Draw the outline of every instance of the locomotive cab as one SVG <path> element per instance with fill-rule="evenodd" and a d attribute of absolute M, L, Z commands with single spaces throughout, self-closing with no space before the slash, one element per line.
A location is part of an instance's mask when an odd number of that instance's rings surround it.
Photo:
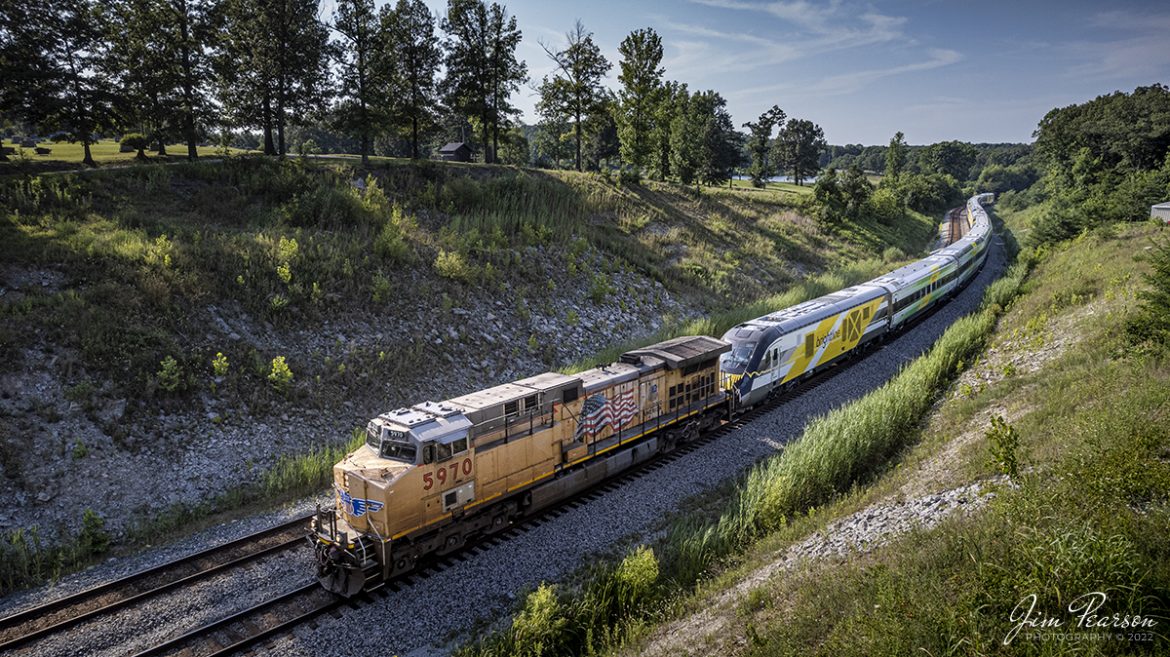
<path fill-rule="evenodd" d="M 441 506 L 444 511 L 453 512 L 474 499 L 473 462 L 469 439 L 470 421 L 458 410 L 449 406 L 429 402 L 380 415 L 367 424 L 366 444 L 348 455 L 333 467 L 336 501 L 333 509 L 319 510 L 313 524 L 319 568 L 318 577 L 325 588 L 348 597 L 367 586 L 367 579 L 382 578 L 373 566 L 385 562 L 391 542 L 416 526 Z"/>

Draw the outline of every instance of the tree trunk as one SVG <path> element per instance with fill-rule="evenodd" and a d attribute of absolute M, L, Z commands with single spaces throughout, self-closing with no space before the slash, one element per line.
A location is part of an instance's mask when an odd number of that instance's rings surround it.
<path fill-rule="evenodd" d="M 156 154 L 161 157 L 166 157 L 167 154 L 164 136 L 160 134 L 157 138 L 157 143 Z"/>
<path fill-rule="evenodd" d="M 484 160 L 485 164 L 491 164 L 494 160 L 494 155 L 491 151 L 491 147 L 489 139 L 489 128 L 486 110 L 481 116 L 481 129 L 484 152 Z"/>
<path fill-rule="evenodd" d="M 499 125 L 495 124 L 493 127 L 492 146 L 493 153 L 498 155 L 499 129 Z"/>
<path fill-rule="evenodd" d="M 193 69 L 193 64 L 191 60 L 191 52 L 189 28 L 189 9 L 185 1 L 179 5 L 180 17 L 180 36 L 182 48 L 183 85 L 184 107 L 184 131 L 187 144 L 187 156 L 189 161 L 197 160 L 197 136 L 195 131 Z"/>
<path fill-rule="evenodd" d="M 193 161 L 197 159 L 197 141 L 193 117 L 193 111 L 188 111 L 184 119 L 185 123 L 185 130 L 187 141 L 187 156 L 189 161 Z"/>
<path fill-rule="evenodd" d="M 286 156 L 286 148 L 284 132 L 285 122 L 283 114 L 283 111 L 278 109 L 277 126 L 277 138 L 278 156 L 282 158 Z"/>
<path fill-rule="evenodd" d="M 264 155 L 276 155 L 273 135 L 272 116 L 271 111 L 270 100 L 266 93 L 263 102 L 263 106 L 262 110 L 263 114 L 264 150 Z"/>
<path fill-rule="evenodd" d="M 82 101 L 79 76 L 74 57 L 74 52 L 67 45 L 66 49 L 74 97 L 74 110 L 84 151 L 83 164 L 96 168 L 96 164 L 93 159 L 90 147 L 90 137 L 91 129 L 88 115 Z"/>
<path fill-rule="evenodd" d="M 282 80 L 281 89 L 277 96 L 275 112 L 275 116 L 277 135 L 277 155 L 282 158 L 286 157 L 285 128 L 285 124 L 286 120 L 283 95 L 285 87 Z"/>
<path fill-rule="evenodd" d="M 575 156 L 576 170 L 580 172 L 582 169 L 582 154 L 581 116 L 580 112 L 574 113 L 575 121 L 574 131 L 575 135 Z"/>
<path fill-rule="evenodd" d="M 412 159 L 419 160 L 419 140 L 418 119 L 416 114 L 412 118 Z"/>

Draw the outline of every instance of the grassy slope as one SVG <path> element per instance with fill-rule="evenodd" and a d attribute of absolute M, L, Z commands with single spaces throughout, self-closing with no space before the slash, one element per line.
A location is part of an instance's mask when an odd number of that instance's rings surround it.
<path fill-rule="evenodd" d="M 202 327 L 192 324 L 186 309 L 192 306 L 237 306 L 254 320 L 271 322 L 278 330 L 312 326 L 335 314 L 371 312 L 398 303 L 457 303 L 462 295 L 485 294 L 534 303 L 555 303 L 557 293 L 525 271 L 524 250 L 530 246 L 564 259 L 566 268 L 607 295 L 604 272 L 590 270 L 580 257 L 591 246 L 603 252 L 609 267 L 639 269 L 712 309 L 732 307 L 789 286 L 805 274 L 827 270 L 834 262 L 879 258 L 890 245 L 899 253 L 916 251 L 932 231 L 931 220 L 917 215 L 894 227 L 850 226 L 838 234 L 825 234 L 801 215 L 801 204 L 780 193 L 708 190 L 700 197 L 671 184 L 622 189 L 595 176 L 471 166 L 411 165 L 392 160 L 375 166 L 386 192 L 361 193 L 348 184 L 356 176 L 351 163 L 313 164 L 236 161 L 230 163 L 137 168 L 9 183 L 3 191 L 11 199 L 0 229 L 0 259 L 19 270 L 58 272 L 61 284 L 0 306 L 0 326 L 8 369 L 18 367 L 19 349 L 46 342 L 77 351 L 78 365 L 136 397 L 151 398 L 160 360 L 172 354 L 186 371 L 200 370 L 223 345 L 204 344 Z M 227 354 L 245 367 L 239 386 L 263 385 L 270 353 Z M 341 388 L 356 383 L 352 375 L 333 379 Z M 395 216 L 387 195 L 407 209 Z M 455 254 L 444 268 L 436 261 L 441 253 Z M 323 374 L 302 361 L 299 370 L 310 375 Z"/>
<path fill-rule="evenodd" d="M 1111 640 L 1079 644 L 1088 654 L 1125 654 L 1166 648 L 1170 574 L 1170 371 L 1164 357 L 1137 356 L 1128 351 L 1122 329 L 1140 286 L 1141 258 L 1153 230 L 1147 224 L 1086 236 L 1049 253 L 1029 278 L 1022 295 L 1002 318 L 985 355 L 960 379 L 930 417 L 920 443 L 903 456 L 898 467 L 874 484 L 790 524 L 754 548 L 746 563 L 712 582 L 676 611 L 681 615 L 710 606 L 710 600 L 808 534 L 875 502 L 942 491 L 996 474 L 997 465 L 990 456 L 990 417 L 1004 416 L 1020 436 L 1018 489 L 1004 488 L 989 510 L 973 517 L 948 519 L 936 530 L 915 532 L 869 554 L 843 562 L 818 562 L 753 589 L 733 613 L 732 636 L 709 638 L 736 655 L 1064 654 L 1077 646 L 1063 641 L 1019 641 L 1003 646 L 1013 606 L 1028 593 L 1038 594 L 1037 609 L 1068 620 L 1063 610 L 1074 596 L 1093 591 L 1107 591 L 1110 601 L 1101 613 L 1162 615 L 1152 641 Z M 693 654 L 703 654 L 712 647 L 701 642 L 689 646 Z M 1024 218 L 1013 217 L 1008 222 L 1021 228 Z"/>

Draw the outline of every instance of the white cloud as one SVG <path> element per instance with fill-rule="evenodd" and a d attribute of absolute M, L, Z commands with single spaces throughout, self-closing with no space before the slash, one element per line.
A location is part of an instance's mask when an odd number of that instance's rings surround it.
<path fill-rule="evenodd" d="M 1066 70 L 1066 77 L 1077 79 L 1155 78 L 1163 80 L 1170 67 L 1170 38 L 1166 37 L 1170 29 L 1170 14 L 1158 14 L 1109 11 L 1096 14 L 1087 20 L 1097 33 L 1115 33 L 1119 38 L 1090 41 L 1084 40 L 1067 43 L 1062 48 L 1069 58 L 1081 62 Z"/>
<path fill-rule="evenodd" d="M 701 55 L 701 44 L 692 39 L 667 56 L 664 63 L 668 71 L 679 71 L 700 79 L 734 73 L 743 73 L 788 62 L 815 57 L 830 52 L 864 48 L 887 43 L 896 43 L 900 46 L 914 45 L 915 41 L 904 34 L 905 18 L 885 15 L 869 10 L 862 10 L 837 0 L 826 3 L 813 3 L 802 0 L 757 3 L 740 0 L 689 0 L 694 4 L 723 10 L 753 12 L 764 14 L 757 33 L 729 32 L 706 26 L 663 19 L 664 27 L 678 34 L 725 42 L 720 48 L 709 48 Z M 669 44 L 678 46 L 673 39 Z"/>

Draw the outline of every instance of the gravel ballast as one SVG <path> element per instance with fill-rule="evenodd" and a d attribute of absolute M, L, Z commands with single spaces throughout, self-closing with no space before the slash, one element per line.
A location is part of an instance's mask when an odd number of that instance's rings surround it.
<path fill-rule="evenodd" d="M 344 608 L 339 619 L 328 616 L 255 650 L 255 654 L 289 656 L 444 654 L 467 637 L 467 632 L 507 613 L 523 593 L 543 581 L 559 581 L 599 553 L 606 553 L 647 535 L 687 499 L 717 486 L 800 435 L 808 421 L 877 388 L 930 346 L 955 319 L 978 308 L 984 287 L 1002 273 L 1005 263 L 1001 242 L 996 238 L 984 269 L 964 291 L 905 334 L 827 378 L 813 390 L 783 402 L 740 429 L 556 517 L 550 517 L 485 551 L 464 553 L 466 559 L 383 598 L 377 598 L 354 609 Z M 100 657 L 131 654 L 193 625 L 295 587 L 313 578 L 312 556 L 307 548 L 249 566 L 246 576 L 215 578 L 191 589 L 79 627 L 49 641 L 32 645 L 21 654 L 86 654 Z M 94 568 L 47 592 L 34 592 L 20 597 L 24 604 L 130 572 L 190 549 L 256 530 L 273 518 L 243 521 L 202 533 L 178 546 Z M 313 505 L 309 502 L 294 511 L 303 512 Z"/>

